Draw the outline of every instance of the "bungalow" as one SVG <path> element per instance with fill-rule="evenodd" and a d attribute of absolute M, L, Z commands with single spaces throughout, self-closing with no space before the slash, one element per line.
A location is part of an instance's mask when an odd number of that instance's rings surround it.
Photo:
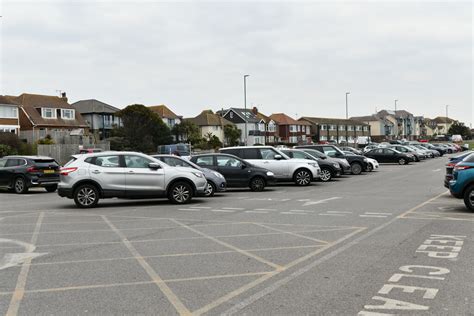
<path fill-rule="evenodd" d="M 227 120 L 219 115 L 215 114 L 212 110 L 204 110 L 197 116 L 193 118 L 185 119 L 191 122 L 198 126 L 200 131 L 201 137 L 206 137 L 210 133 L 219 138 L 222 143 L 225 143 L 224 127 L 227 125 L 234 125 L 233 123 Z"/>
<path fill-rule="evenodd" d="M 18 135 L 20 128 L 19 117 L 18 104 L 9 98 L 4 96 L 0 96 L 0 132 L 4 132 L 13 133 Z"/>
<path fill-rule="evenodd" d="M 100 101 L 93 99 L 89 100 L 83 100 L 73 103 L 72 105 L 82 116 L 88 125 L 91 132 L 98 135 L 101 140 L 105 139 L 110 137 L 110 132 L 114 126 L 120 127 L 122 124 L 121 118 L 115 114 L 121 110 L 113 106 Z"/>

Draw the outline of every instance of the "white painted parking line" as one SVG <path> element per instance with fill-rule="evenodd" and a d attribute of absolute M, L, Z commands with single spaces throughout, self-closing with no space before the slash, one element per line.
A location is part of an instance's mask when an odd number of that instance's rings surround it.
<path fill-rule="evenodd" d="M 434 169 L 433 172 L 437 172 L 441 171 L 441 169 Z"/>
<path fill-rule="evenodd" d="M 364 217 L 379 218 L 385 218 L 388 216 L 384 215 L 359 215 L 360 217 Z"/>
<path fill-rule="evenodd" d="M 228 210 L 245 210 L 245 208 L 238 208 L 228 207 L 224 207 L 221 209 Z"/>
<path fill-rule="evenodd" d="M 309 212 L 313 213 L 315 211 L 309 210 L 290 210 L 290 212 L 303 212 L 304 213 Z"/>
<path fill-rule="evenodd" d="M 345 214 L 328 213 L 320 213 L 317 215 L 330 216 L 345 216 Z"/>
<path fill-rule="evenodd" d="M 270 209 L 262 208 L 253 209 L 256 211 L 277 211 L 277 209 Z"/>
<path fill-rule="evenodd" d="M 316 201 L 310 201 L 306 202 L 303 206 L 307 206 L 321 204 L 325 203 L 332 200 L 341 199 L 341 197 L 333 197 L 329 198 Z"/>
<path fill-rule="evenodd" d="M 296 201 L 302 202 L 306 202 L 311 200 L 309 199 L 300 199 Z"/>
<path fill-rule="evenodd" d="M 177 209 L 180 211 L 192 211 L 197 212 L 201 210 L 197 209 L 192 209 L 188 208 L 190 209 Z"/>
<path fill-rule="evenodd" d="M 280 214 L 291 215 L 309 215 L 305 213 L 304 213 L 288 212 L 280 212 Z"/>
<path fill-rule="evenodd" d="M 352 212 L 348 211 L 327 211 L 327 213 L 342 214 L 352 214 Z"/>
<path fill-rule="evenodd" d="M 253 211 L 247 210 L 249 211 L 245 211 L 245 213 L 251 213 L 264 214 L 268 214 L 268 212 L 266 211 Z"/>
<path fill-rule="evenodd" d="M 213 209 L 215 210 L 211 210 L 211 212 L 219 212 L 232 213 L 236 211 L 232 210 L 218 209 L 217 209 Z"/>
<path fill-rule="evenodd" d="M 192 206 L 189 208 L 198 209 L 211 209 L 211 207 L 199 207 L 195 206 L 197 207 Z"/>
<path fill-rule="evenodd" d="M 365 214 L 370 215 L 392 215 L 392 213 L 388 213 L 374 212 L 365 212 Z"/>

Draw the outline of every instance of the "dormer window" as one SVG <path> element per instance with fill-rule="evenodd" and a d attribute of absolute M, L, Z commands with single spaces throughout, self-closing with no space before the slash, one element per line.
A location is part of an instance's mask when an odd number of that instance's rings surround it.
<path fill-rule="evenodd" d="M 75 118 L 75 110 L 71 109 L 61 109 L 61 118 L 65 120 L 74 120 Z"/>
<path fill-rule="evenodd" d="M 50 119 L 56 119 L 56 113 L 55 109 L 51 108 L 41 108 L 41 115 L 43 118 Z"/>

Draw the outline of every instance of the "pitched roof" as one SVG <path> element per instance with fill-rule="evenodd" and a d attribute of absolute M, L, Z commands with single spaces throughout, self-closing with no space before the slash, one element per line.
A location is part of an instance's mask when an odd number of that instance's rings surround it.
<path fill-rule="evenodd" d="M 5 104 L 18 105 L 18 102 L 15 102 L 11 97 L 5 96 L 0 95 L 0 104 Z"/>
<path fill-rule="evenodd" d="M 197 116 L 193 118 L 191 118 L 185 119 L 192 122 L 198 126 L 216 126 L 233 125 L 233 123 L 227 120 L 219 115 L 215 114 L 212 110 L 204 110 Z"/>
<path fill-rule="evenodd" d="M 79 112 L 75 111 L 75 120 L 65 120 L 61 118 L 51 119 L 44 119 L 41 115 L 39 109 L 43 108 L 64 109 L 75 109 L 67 102 L 67 98 L 46 95 L 30 94 L 24 93 L 17 97 L 11 96 L 6 97 L 18 103 L 34 125 L 41 126 L 52 126 L 76 128 L 84 128 L 88 126 Z"/>
<path fill-rule="evenodd" d="M 224 112 L 224 117 L 231 110 L 239 116 L 244 120 L 246 119 L 247 123 L 258 123 L 260 120 L 252 111 L 251 109 L 237 108 L 231 108 L 225 111 Z"/>
<path fill-rule="evenodd" d="M 352 117 L 350 118 L 351 120 L 360 121 L 378 121 L 382 120 L 381 118 L 374 114 L 373 115 L 365 116 Z"/>
<path fill-rule="evenodd" d="M 156 113 L 162 118 L 165 118 L 176 119 L 180 117 L 177 115 L 172 111 L 165 105 L 158 105 L 154 106 L 148 106 L 149 109 Z"/>
<path fill-rule="evenodd" d="M 90 113 L 115 113 L 119 111 L 120 111 L 120 109 L 95 99 L 91 99 L 87 100 L 81 100 L 72 104 L 71 105 L 77 109 L 81 114 Z"/>
<path fill-rule="evenodd" d="M 311 117 L 303 117 L 298 120 L 305 120 L 313 124 L 324 124 L 345 125 L 368 125 L 360 120 L 352 119 L 354 118 L 348 119 L 331 118 Z"/>
<path fill-rule="evenodd" d="M 397 118 L 406 118 L 410 116 L 413 116 L 413 114 L 405 110 L 399 110 L 395 111 L 389 110 L 382 110 L 376 113 L 377 116 L 384 117 L 388 115 L 391 115 Z"/>
<path fill-rule="evenodd" d="M 457 121 L 448 117 L 439 116 L 433 119 L 436 123 L 441 123 L 445 124 L 447 121 L 448 125 L 449 123 L 453 123 Z"/>
<path fill-rule="evenodd" d="M 283 113 L 275 113 L 271 115 L 270 114 L 270 118 L 276 122 L 280 125 L 304 125 L 308 124 L 309 126 L 309 123 L 303 123 L 302 121 L 298 121 Z"/>

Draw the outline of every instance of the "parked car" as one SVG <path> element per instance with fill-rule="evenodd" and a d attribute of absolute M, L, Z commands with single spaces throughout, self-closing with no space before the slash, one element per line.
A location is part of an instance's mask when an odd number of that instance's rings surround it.
<path fill-rule="evenodd" d="M 378 148 L 370 151 L 364 154 L 368 157 L 376 160 L 380 163 L 398 163 L 401 165 L 409 164 L 410 161 L 413 161 L 414 157 L 412 154 L 403 153 L 391 148 Z"/>
<path fill-rule="evenodd" d="M 449 188 L 452 195 L 457 198 L 463 198 L 465 205 L 469 210 L 474 211 L 474 154 L 470 154 L 470 155 L 466 157 L 454 167 L 453 175 L 453 179 L 450 181 Z"/>
<path fill-rule="evenodd" d="M 354 154 L 361 155 L 364 153 L 360 150 L 356 149 L 352 147 L 343 146 L 345 147 L 341 147 L 339 148 L 343 151 L 347 151 L 352 153 Z"/>
<path fill-rule="evenodd" d="M 403 153 L 412 154 L 414 157 L 414 161 L 418 162 L 422 160 L 422 159 L 426 159 L 426 155 L 421 153 L 422 152 L 417 151 L 413 148 L 407 147 L 409 146 L 399 145 L 392 145 L 388 148 L 392 148 L 398 151 Z"/>
<path fill-rule="evenodd" d="M 274 173 L 266 169 L 254 165 L 236 156 L 222 153 L 214 154 L 211 153 L 192 156 L 190 161 L 204 168 L 211 169 L 220 173 L 225 177 L 228 187 L 248 187 L 253 191 L 263 191 L 267 185 L 275 184 L 275 177 Z"/>
<path fill-rule="evenodd" d="M 186 159 L 173 155 L 152 155 L 152 157 L 160 160 L 170 166 L 175 167 L 186 167 L 196 169 L 203 173 L 207 181 L 207 186 L 204 195 L 208 197 L 214 196 L 215 192 L 222 192 L 226 191 L 226 180 L 224 176 L 220 173 L 216 171 L 206 168 L 204 168 Z"/>
<path fill-rule="evenodd" d="M 317 158 L 323 159 L 328 161 L 331 162 L 337 162 L 339 165 L 341 169 L 341 175 L 346 174 L 350 174 L 351 172 L 351 167 L 348 161 L 344 158 L 338 158 L 330 157 L 323 153 L 315 149 L 307 148 L 300 148 L 300 150 L 302 150 L 311 155 Z"/>
<path fill-rule="evenodd" d="M 48 193 L 56 191 L 59 181 L 59 171 L 60 167 L 53 158 L 41 156 L 6 156 L 0 159 L 0 187 L 6 188 L 18 194 L 22 194 L 28 192 L 29 188 L 34 187 L 44 187 Z"/>
<path fill-rule="evenodd" d="M 439 156 L 443 156 L 445 154 L 446 150 L 444 148 L 437 146 L 434 145 L 429 143 L 424 142 L 420 142 L 419 145 L 431 150 L 436 150 L 439 154 Z"/>
<path fill-rule="evenodd" d="M 412 145 L 404 145 L 408 148 L 414 151 L 419 155 L 420 159 L 426 159 L 430 157 L 430 153 L 429 153 L 426 151 L 416 147 Z"/>
<path fill-rule="evenodd" d="M 103 152 L 103 149 L 99 148 L 83 148 L 79 150 L 79 154 L 94 153 Z"/>
<path fill-rule="evenodd" d="M 433 158 L 441 156 L 440 155 L 438 151 L 426 148 L 425 147 L 420 145 L 421 144 L 414 144 L 411 146 L 419 149 L 425 152 L 425 153 L 429 158 Z"/>
<path fill-rule="evenodd" d="M 377 144 L 373 143 L 374 144 L 370 144 L 364 147 L 362 151 L 363 151 L 363 153 L 367 152 L 371 150 L 379 147 L 381 145 Z"/>
<path fill-rule="evenodd" d="M 150 198 L 167 197 L 172 203 L 183 204 L 190 202 L 193 196 L 204 195 L 207 185 L 206 179 L 201 171 L 194 169 L 178 167 L 171 167 L 157 159 L 141 153 L 133 152 L 107 152 L 71 156 L 73 157 L 60 171 L 60 182 L 58 188 L 58 194 L 62 197 L 73 198 L 77 206 L 81 208 L 89 208 L 97 206 L 100 199 L 116 197 L 121 198 Z"/>
<path fill-rule="evenodd" d="M 372 171 L 377 170 L 379 167 L 379 163 L 374 159 L 367 157 L 366 157 L 368 161 L 368 166 L 367 171 L 371 172 Z M 349 155 L 353 154 L 352 152 L 348 151 L 342 151 L 347 155 Z"/>
<path fill-rule="evenodd" d="M 337 177 L 341 175 L 341 168 L 338 162 L 326 160 L 312 155 L 302 150 L 296 149 L 284 149 L 280 150 L 289 157 L 293 159 L 295 158 L 300 159 L 305 159 L 317 161 L 319 166 L 321 170 L 320 175 L 320 180 L 324 182 L 330 181 L 333 177 Z"/>
<path fill-rule="evenodd" d="M 444 182 L 444 186 L 449 189 L 449 183 L 453 178 L 453 170 L 455 165 L 460 162 L 466 157 L 474 153 L 474 151 L 469 151 L 453 157 L 448 158 L 448 162 L 446 165 L 446 172 Z"/>
<path fill-rule="evenodd" d="M 315 149 L 327 155 L 332 158 L 337 158 L 346 159 L 350 165 L 352 174 L 357 175 L 362 173 L 362 171 L 368 171 L 368 161 L 365 156 L 353 155 L 347 155 L 343 153 L 340 149 L 335 146 L 329 145 L 305 145 L 303 146 L 296 146 L 293 148 L 302 149 L 308 148 L 311 149 Z"/>

